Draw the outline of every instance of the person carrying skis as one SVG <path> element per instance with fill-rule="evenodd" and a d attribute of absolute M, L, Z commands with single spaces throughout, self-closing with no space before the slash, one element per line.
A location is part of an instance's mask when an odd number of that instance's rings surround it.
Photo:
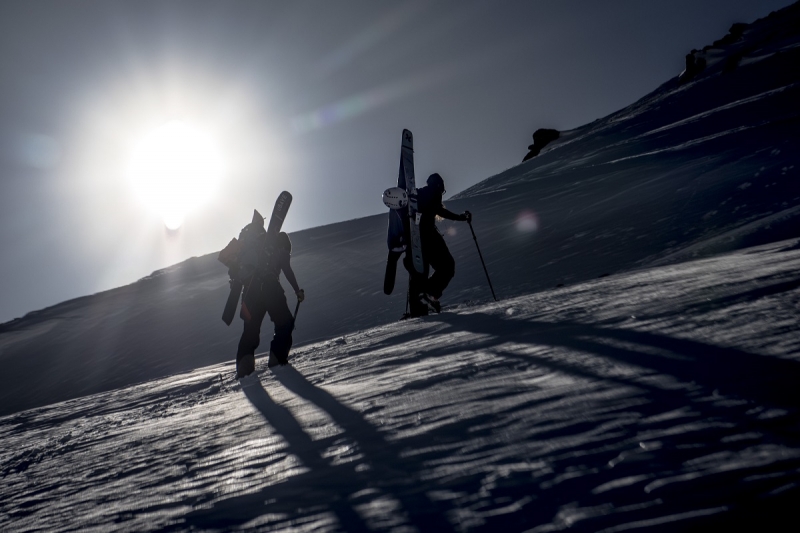
<path fill-rule="evenodd" d="M 242 251 L 239 270 L 236 274 L 243 282 L 244 287 L 240 316 L 244 321 L 244 329 L 238 345 L 236 361 L 237 379 L 251 374 L 255 369 L 255 351 L 260 343 L 260 330 L 263 319 L 267 313 L 274 324 L 274 335 L 270 345 L 268 366 L 283 365 L 288 364 L 288 356 L 292 343 L 292 333 L 294 325 L 294 319 L 288 307 L 285 294 L 278 278 L 282 271 L 295 292 L 298 303 L 304 300 L 304 290 L 300 289 L 290 264 L 291 250 L 291 242 L 286 232 L 270 233 L 264 229 L 264 219 L 256 212 L 251 223 L 242 230 L 239 239 L 242 244 Z"/>
<path fill-rule="evenodd" d="M 434 269 L 434 274 L 426 280 L 420 280 L 415 283 L 412 276 L 412 283 L 416 290 L 412 290 L 412 296 L 416 293 L 430 304 L 437 313 L 442 309 L 439 299 L 453 277 L 455 273 L 455 262 L 447 247 L 443 237 L 436 227 L 436 217 L 459 221 L 471 221 L 472 216 L 470 212 L 466 211 L 462 214 L 456 214 L 446 209 L 442 202 L 442 196 L 446 192 L 444 180 L 437 172 L 428 177 L 426 186 L 417 190 L 417 204 L 420 215 L 419 228 L 423 256 L 428 265 Z"/>

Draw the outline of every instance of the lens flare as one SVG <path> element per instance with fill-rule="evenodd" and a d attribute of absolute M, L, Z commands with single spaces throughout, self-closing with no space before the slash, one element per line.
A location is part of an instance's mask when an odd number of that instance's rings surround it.
<path fill-rule="evenodd" d="M 532 233 L 538 230 L 539 226 L 539 220 L 535 213 L 529 210 L 525 210 L 518 214 L 515 223 L 517 230 L 522 233 Z"/>
<path fill-rule="evenodd" d="M 215 191 L 223 171 L 222 159 L 211 136 L 180 121 L 170 121 L 146 135 L 134 148 L 128 171 L 128 175 L 136 195 L 150 208 L 159 213 L 168 229 L 175 230 L 182 225 L 186 214 L 208 202 Z"/>

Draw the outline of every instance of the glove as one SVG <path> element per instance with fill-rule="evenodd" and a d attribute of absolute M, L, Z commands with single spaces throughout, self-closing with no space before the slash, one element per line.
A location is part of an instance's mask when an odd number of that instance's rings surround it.
<path fill-rule="evenodd" d="M 465 211 L 463 215 L 464 216 L 464 220 L 468 222 L 469 223 L 471 223 L 472 217 L 472 216 L 471 212 L 467 211 Z"/>
<path fill-rule="evenodd" d="M 305 290 L 301 289 L 296 292 L 296 294 L 298 302 L 303 302 L 305 297 L 304 291 Z"/>

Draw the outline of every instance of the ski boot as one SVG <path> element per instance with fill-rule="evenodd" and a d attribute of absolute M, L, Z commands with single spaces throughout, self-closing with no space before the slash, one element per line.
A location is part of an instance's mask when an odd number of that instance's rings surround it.
<path fill-rule="evenodd" d="M 402 318 L 413 318 L 425 316 L 429 315 L 429 307 L 424 299 L 420 297 L 415 298 L 411 298 L 409 302 L 409 313 Z"/>
<path fill-rule="evenodd" d="M 271 368 L 277 366 L 283 366 L 288 364 L 288 358 L 284 359 L 277 356 L 270 350 L 268 361 L 268 367 Z"/>
<path fill-rule="evenodd" d="M 254 354 L 247 354 L 238 359 L 236 363 L 236 367 L 237 373 L 236 375 L 237 379 L 241 379 L 251 374 L 255 371 L 255 358 Z"/>
<path fill-rule="evenodd" d="M 421 299 L 437 313 L 437 314 L 441 312 L 441 304 L 438 299 L 426 293 L 421 293 Z"/>

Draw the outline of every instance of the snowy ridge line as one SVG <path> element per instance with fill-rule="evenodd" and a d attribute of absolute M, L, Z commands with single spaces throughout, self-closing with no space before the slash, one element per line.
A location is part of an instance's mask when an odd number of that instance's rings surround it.
<path fill-rule="evenodd" d="M 675 94 L 688 90 L 690 84 L 667 90 L 658 89 L 626 109 L 582 127 L 562 132 L 562 136 L 546 146 L 538 157 L 522 163 L 518 166 L 534 165 L 535 168 L 518 177 L 514 182 L 529 181 L 532 173 L 541 171 L 545 154 L 549 154 L 555 151 L 596 136 L 606 130 L 642 114 L 652 111 L 651 106 L 657 102 Z M 795 82 L 734 101 L 643 133 L 631 138 L 605 145 L 603 151 L 616 147 L 628 145 L 638 140 L 675 128 L 709 118 L 716 114 L 775 96 L 789 90 L 800 88 L 800 83 Z M 678 145 L 615 159 L 597 164 L 611 164 L 636 158 L 683 149 L 723 136 L 771 124 L 776 122 L 796 119 L 800 113 L 790 113 L 773 120 L 764 120 L 756 124 L 745 125 L 682 143 Z M 452 201 L 475 197 L 492 191 L 491 184 L 510 174 L 514 167 L 489 178 L 464 191 L 453 196 Z M 598 151 L 594 151 L 571 163 L 567 167 L 579 167 L 585 162 L 598 155 Z M 624 116 L 617 115 L 626 112 Z"/>
<path fill-rule="evenodd" d="M 561 132 L 560 137 L 543 148 L 541 154 L 563 148 L 582 141 L 634 119 L 650 111 L 654 105 L 678 94 L 685 92 L 690 89 L 690 85 L 674 85 L 674 80 L 669 80 L 649 93 L 628 106 L 585 125 Z M 522 164 L 537 160 L 534 158 Z"/>
<path fill-rule="evenodd" d="M 690 92 L 691 84 L 675 86 L 675 80 L 671 79 L 638 100 L 629 106 L 583 126 L 562 132 L 562 137 L 550 143 L 542 149 L 542 153 L 568 146 L 598 135 L 608 130 L 638 118 L 642 115 L 648 113 L 661 102 L 685 92 Z"/>

